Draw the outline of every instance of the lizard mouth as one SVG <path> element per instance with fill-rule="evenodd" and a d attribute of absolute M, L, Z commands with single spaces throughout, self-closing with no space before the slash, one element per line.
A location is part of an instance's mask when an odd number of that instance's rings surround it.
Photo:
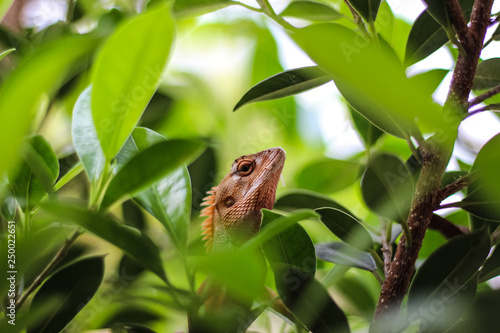
<path fill-rule="evenodd" d="M 258 177 L 254 180 L 252 185 L 248 192 L 261 192 L 262 188 L 263 188 L 262 184 L 266 184 L 265 188 L 267 193 L 261 193 L 261 195 L 267 196 L 268 193 L 274 193 L 281 175 L 285 160 L 286 156 L 285 150 L 280 147 L 276 147 L 274 148 L 270 148 L 264 151 L 267 154 L 264 154 L 263 161 L 266 161 L 262 168 Z M 271 201 L 274 203 L 274 196 Z"/>

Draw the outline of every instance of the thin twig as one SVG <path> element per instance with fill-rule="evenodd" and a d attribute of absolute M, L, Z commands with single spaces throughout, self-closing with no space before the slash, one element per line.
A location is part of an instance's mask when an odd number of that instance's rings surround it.
<path fill-rule="evenodd" d="M 357 25 L 360 30 L 360 31 L 364 37 L 370 39 L 370 34 L 367 29 L 361 16 L 351 5 L 348 0 L 344 0 L 345 3 L 351 12 L 353 16 L 354 23 Z"/>
<path fill-rule="evenodd" d="M 381 222 L 381 234 L 382 248 L 381 250 L 383 255 L 384 263 L 384 272 L 386 276 L 389 272 L 392 260 L 392 246 L 391 242 L 392 234 L 391 236 L 392 230 L 392 223 L 384 219 Z"/>
<path fill-rule="evenodd" d="M 467 26 L 467 22 L 464 16 L 461 8 L 457 0 L 446 0 L 446 4 L 450 20 L 455 30 L 462 45 L 464 44 L 467 45 L 465 48 L 467 50 L 467 46 L 472 46 L 471 45 L 471 41 L 470 34 L 469 30 Z"/>
<path fill-rule="evenodd" d="M 285 20 L 280 16 L 276 14 L 274 10 L 270 4 L 268 0 L 257 0 L 257 1 L 261 8 L 262 12 L 270 18 L 272 19 L 279 24 L 284 28 L 288 30 L 295 31 L 297 28 L 293 26 Z"/>
<path fill-rule="evenodd" d="M 472 172 L 462 177 L 461 177 L 450 184 L 441 189 L 439 193 L 438 192 L 438 197 L 440 202 L 450 196 L 456 193 L 470 185 L 475 179 L 476 178 L 476 174 Z"/>
<path fill-rule="evenodd" d="M 38 275 L 30 286 L 25 290 L 17 301 L 16 308 L 20 308 L 27 299 L 42 283 L 53 270 L 65 257 L 69 249 L 76 240 L 82 233 L 78 228 L 71 236 L 71 237 L 66 240 L 64 244 L 59 250 L 42 272 Z"/>
<path fill-rule="evenodd" d="M 474 98 L 468 102 L 468 108 L 481 103 L 487 99 L 495 95 L 500 93 L 500 84 L 480 95 Z"/>

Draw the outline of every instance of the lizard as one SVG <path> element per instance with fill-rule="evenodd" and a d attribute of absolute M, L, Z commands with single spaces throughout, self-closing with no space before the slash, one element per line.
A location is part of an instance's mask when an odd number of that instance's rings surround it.
<path fill-rule="evenodd" d="M 281 147 L 275 147 L 250 155 L 244 155 L 236 159 L 232 164 L 230 172 L 223 178 L 219 185 L 213 187 L 203 201 L 202 205 L 206 207 L 199 214 L 207 218 L 202 224 L 202 233 L 207 253 L 222 253 L 236 250 L 245 242 L 255 236 L 259 231 L 262 216 L 261 208 L 272 209 L 274 205 L 277 186 L 283 169 L 286 153 Z M 204 295 L 205 303 L 205 313 L 219 311 L 226 304 L 230 302 L 229 298 L 220 286 L 214 286 L 208 277 L 199 288 L 197 294 Z M 266 288 L 264 297 L 271 300 L 271 307 L 288 317 L 293 316 L 272 290 Z"/>

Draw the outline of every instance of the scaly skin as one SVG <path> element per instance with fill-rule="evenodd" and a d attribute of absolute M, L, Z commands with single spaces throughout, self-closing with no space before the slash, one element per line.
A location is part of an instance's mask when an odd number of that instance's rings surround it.
<path fill-rule="evenodd" d="M 285 151 L 280 147 L 268 149 L 254 154 L 241 156 L 233 162 L 230 173 L 223 179 L 219 185 L 213 188 L 205 199 L 204 203 L 207 207 L 203 209 L 201 216 L 208 216 L 203 225 L 203 232 L 206 242 L 207 252 L 218 253 L 233 251 L 258 233 L 261 221 L 261 208 L 273 209 L 277 185 L 282 171 L 285 159 Z M 205 299 L 205 311 L 217 311 L 232 302 L 220 286 L 216 286 L 208 279 L 200 286 L 198 293 L 203 294 Z"/>

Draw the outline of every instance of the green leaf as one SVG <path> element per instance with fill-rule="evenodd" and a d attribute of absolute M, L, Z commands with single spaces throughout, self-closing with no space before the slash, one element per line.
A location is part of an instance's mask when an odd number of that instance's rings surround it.
<path fill-rule="evenodd" d="M 102 282 L 104 274 L 104 256 L 94 256 L 79 260 L 68 265 L 53 274 L 41 287 L 35 295 L 31 304 L 31 309 L 39 309 L 45 307 L 47 303 L 53 299 L 59 299 L 58 306 L 54 311 L 35 327 L 30 327 L 27 333 L 49 333 L 62 331 L 68 324 L 91 299 L 98 289 Z"/>
<path fill-rule="evenodd" d="M 500 156 L 498 152 L 500 149 L 500 134 L 497 134 L 484 145 L 479 152 L 470 171 L 476 173 L 476 179 L 467 189 L 467 195 L 462 201 L 462 208 L 477 217 L 487 220 L 496 221 L 500 221 L 500 189 L 497 184 L 500 184 L 500 174 L 498 171 L 498 166 L 500 162 Z"/>
<path fill-rule="evenodd" d="M 485 282 L 492 278 L 500 275 L 500 247 L 498 244 L 494 249 L 491 254 L 485 262 L 480 272 L 479 278 L 479 282 Z"/>
<path fill-rule="evenodd" d="M 338 209 L 347 213 L 353 215 L 349 210 L 330 198 L 321 194 L 310 191 L 302 190 L 294 190 L 278 198 L 274 206 L 274 208 L 287 211 L 292 211 L 298 209 L 313 209 L 324 207 L 329 207 Z"/>
<path fill-rule="evenodd" d="M 278 275 L 284 270 L 292 269 L 300 272 L 309 279 L 313 279 L 316 271 L 316 256 L 313 243 L 306 231 L 299 224 L 295 224 L 275 236 L 261 245 L 267 259 L 270 264 L 273 271 Z M 261 228 L 265 228 L 283 215 L 270 211 L 264 209 L 263 214 Z"/>
<path fill-rule="evenodd" d="M 4 80 L 0 90 L 0 142 L 9 143 L 0 146 L 0 155 L 2 159 L 0 166 L 0 176 L 4 175 L 7 169 L 11 168 L 16 162 L 20 145 L 23 138 L 29 130 L 41 97 L 44 93 L 53 91 L 58 83 L 65 77 L 68 71 L 77 61 L 96 47 L 98 40 L 83 36 L 72 36 L 57 40 L 41 47 L 22 60 L 13 72 Z M 26 82 L 37 82 L 27 86 Z"/>
<path fill-rule="evenodd" d="M 176 15 L 183 17 L 188 15 L 190 16 L 199 15 L 207 13 L 221 9 L 233 4 L 231 0 L 177 0 L 173 6 L 173 10 Z"/>
<path fill-rule="evenodd" d="M 203 147 L 202 143 L 196 141 L 181 139 L 159 142 L 148 147 L 141 151 L 126 162 L 113 178 L 108 187 L 101 205 L 101 211 L 109 208 L 112 204 L 121 199 L 128 194 L 135 194 L 147 188 L 195 158 L 201 151 Z"/>
<path fill-rule="evenodd" d="M 155 182 L 152 186 L 134 195 L 134 199 L 147 211 L 162 223 L 166 229 L 174 245 L 181 251 L 185 250 L 187 244 L 189 223 L 191 210 L 191 186 L 189 173 L 185 165 L 181 165 L 171 173 Z M 133 133 L 132 137 L 140 152 L 157 143 L 167 141 L 164 137 L 153 131 L 145 128 L 136 128 Z"/>
<path fill-rule="evenodd" d="M 260 245 L 274 238 L 275 236 L 291 227 L 299 221 L 312 218 L 316 218 L 319 216 L 311 210 L 298 210 L 285 216 L 277 216 L 269 210 L 265 209 L 261 209 L 263 216 L 267 216 L 266 218 L 274 221 L 271 223 L 267 223 L 265 228 L 261 228 L 259 234 L 255 237 L 246 242 L 242 247 L 246 249 L 256 248 Z"/>
<path fill-rule="evenodd" d="M 137 124 L 149 101 L 158 87 L 161 75 L 167 62 L 174 36 L 174 24 L 170 12 L 170 5 L 163 5 L 151 9 L 127 22 L 121 25 L 103 46 L 96 60 L 91 101 L 93 117 L 99 139 L 108 162 L 116 156 Z"/>
<path fill-rule="evenodd" d="M 362 16 L 364 20 L 368 22 L 372 22 L 376 19 L 381 0 L 348 0 L 348 1 L 355 10 Z"/>
<path fill-rule="evenodd" d="M 444 78 L 450 71 L 446 69 L 433 69 L 413 76 L 410 79 L 419 83 L 418 84 L 425 88 L 427 94 L 432 95 L 441 83 Z"/>
<path fill-rule="evenodd" d="M 288 17 L 292 17 L 304 19 L 314 21 L 332 21 L 344 17 L 343 15 L 331 7 L 322 3 L 314 1 L 304 0 L 298 0 L 290 3 L 280 14 L 280 16 Z"/>
<path fill-rule="evenodd" d="M 454 301 L 465 294 L 469 303 L 475 292 L 476 279 L 474 277 L 486 258 L 490 250 L 490 239 L 487 231 L 485 229 L 469 234 L 455 237 L 439 248 L 427 259 L 417 271 L 410 288 L 408 299 L 408 312 L 413 314 L 414 320 L 427 313 L 428 309 L 445 307 L 444 308 L 458 306 Z M 424 324 L 428 324 L 429 318 L 423 316 Z M 458 304 L 463 312 L 463 305 Z M 456 314 L 451 319 L 457 320 Z"/>
<path fill-rule="evenodd" d="M 31 210 L 40 203 L 46 194 L 50 191 L 58 176 L 59 172 L 59 164 L 56 156 L 49 143 L 40 135 L 35 135 L 28 139 L 23 150 L 23 160 L 13 174 L 9 174 L 9 182 L 11 185 L 18 203 L 22 210 Z"/>
<path fill-rule="evenodd" d="M 80 95 L 74 106 L 72 121 L 72 134 L 73 144 L 78 155 L 84 166 L 89 179 L 92 183 L 97 181 L 102 172 L 103 169 L 106 162 L 106 158 L 100 144 L 97 134 L 92 116 L 91 103 L 91 99 L 92 87 L 87 87 Z"/>
<path fill-rule="evenodd" d="M 250 89 L 239 101 L 234 108 L 235 111 L 244 105 L 255 102 L 272 100 L 294 95 L 322 85 L 328 82 L 332 79 L 329 75 L 316 66 L 311 66 L 285 71 L 275 75 L 259 83 Z"/>
<path fill-rule="evenodd" d="M 14 195 L 12 185 L 5 183 L 0 184 L 0 215 L 7 221 L 14 221 L 16 214 L 17 207 L 16 200 Z"/>
<path fill-rule="evenodd" d="M 7 12 L 14 1 L 15 0 L 3 0 L 1 1 L 0 2 L 0 20 L 2 20 Z"/>
<path fill-rule="evenodd" d="M 350 332 L 349 325 L 346 316 L 334 301 L 333 301 L 325 287 L 315 279 L 310 280 L 305 279 L 300 271 L 288 270 L 279 275 L 275 275 L 276 286 L 280 296 L 285 304 L 300 320 L 309 330 L 315 333 L 345 333 Z"/>
<path fill-rule="evenodd" d="M 359 220 L 354 217 L 353 216 L 335 208 L 319 208 L 314 211 L 320 215 L 320 220 L 327 226 L 329 230 L 346 243 L 359 250 L 364 251 L 369 251 L 373 249 L 373 242 L 371 237 L 367 230 L 360 224 Z"/>
<path fill-rule="evenodd" d="M 370 289 L 370 284 L 366 280 L 366 276 L 352 276 L 345 273 L 341 278 L 335 281 L 335 289 L 343 295 L 343 298 L 347 300 L 356 310 L 355 315 L 361 314 L 368 322 L 370 322 L 376 307 L 376 300 L 373 296 L 373 293 Z"/>
<path fill-rule="evenodd" d="M 372 256 L 368 253 L 359 250 L 344 243 L 336 242 L 329 242 L 325 243 L 320 243 L 315 245 L 316 253 L 318 258 L 326 261 L 342 265 L 358 268 L 372 272 L 377 269 L 376 264 Z"/>
<path fill-rule="evenodd" d="M 332 159 L 324 159 L 319 161 L 309 164 L 299 171 L 297 178 L 297 183 L 298 187 L 327 194 L 339 191 L 353 184 L 361 175 L 360 171 L 361 167 L 359 163 L 348 161 Z"/>
<path fill-rule="evenodd" d="M 370 158 L 369 162 L 361 181 L 361 188 L 363 199 L 366 204 L 373 212 L 390 220 L 401 223 L 406 221 L 410 208 L 413 191 L 413 184 L 411 175 L 404 163 L 397 156 L 383 153 L 385 154 L 378 154 Z"/>
<path fill-rule="evenodd" d="M 396 50 L 395 44 L 398 44 L 396 40 L 394 40 L 395 34 L 395 26 L 396 20 L 394 16 L 393 12 L 390 6 L 386 1 L 382 1 L 380 5 L 376 20 L 375 21 L 375 29 L 380 36 L 386 41 Z"/>
<path fill-rule="evenodd" d="M 359 113 L 348 103 L 346 103 L 350 113 L 356 130 L 360 135 L 364 143 L 366 148 L 373 146 L 384 132 L 374 125 Z"/>
<path fill-rule="evenodd" d="M 485 60 L 478 64 L 475 75 L 473 85 L 473 90 L 490 89 L 500 84 L 500 58 L 491 58 L 486 60 Z"/>
<path fill-rule="evenodd" d="M 216 179 L 215 179 L 217 172 L 217 159 L 213 148 L 207 145 L 207 149 L 193 162 L 188 167 L 188 169 L 192 186 L 192 214 L 195 214 L 201 210 L 201 203 L 202 203 L 207 191 L 211 189 L 215 185 Z"/>
<path fill-rule="evenodd" d="M 11 49 L 6 50 L 0 53 L 0 59 L 1 61 L 4 57 L 13 52 L 17 50 L 15 48 L 11 48 Z"/>
<path fill-rule="evenodd" d="M 448 42 L 448 38 L 443 26 L 436 21 L 426 9 L 420 15 L 415 21 L 411 29 L 406 46 L 405 59 L 405 65 L 409 66 L 425 58 L 433 53 Z M 468 21 L 470 17 L 474 0 L 458 0 L 459 3 L 465 18 Z"/>
<path fill-rule="evenodd" d="M 403 68 L 392 51 L 383 46 L 381 50 L 374 47 L 365 39 L 351 30 L 337 24 L 327 23 L 314 25 L 300 29 L 292 36 L 301 48 L 323 69 L 332 76 L 340 92 L 353 108 L 378 127 L 395 136 L 403 138 L 409 137 L 416 129 L 415 120 L 418 116 L 419 121 L 433 128 L 442 128 L 446 130 L 450 125 L 445 126 L 437 108 L 430 96 L 425 94 L 425 89 L 417 83 L 407 78 Z"/>
<path fill-rule="evenodd" d="M 139 261 L 163 280 L 167 280 L 160 256 L 160 251 L 147 235 L 140 231 L 132 227 L 121 225 L 114 220 L 101 214 L 93 212 L 80 205 L 72 203 L 56 202 L 47 202 L 42 206 L 45 210 L 62 220 L 72 222 L 87 230 L 121 249 Z"/>
<path fill-rule="evenodd" d="M 447 29 L 452 27 L 447 9 L 446 4 L 444 0 L 423 0 L 427 6 L 427 11 L 434 19 L 436 21 L 442 26 Z"/>

